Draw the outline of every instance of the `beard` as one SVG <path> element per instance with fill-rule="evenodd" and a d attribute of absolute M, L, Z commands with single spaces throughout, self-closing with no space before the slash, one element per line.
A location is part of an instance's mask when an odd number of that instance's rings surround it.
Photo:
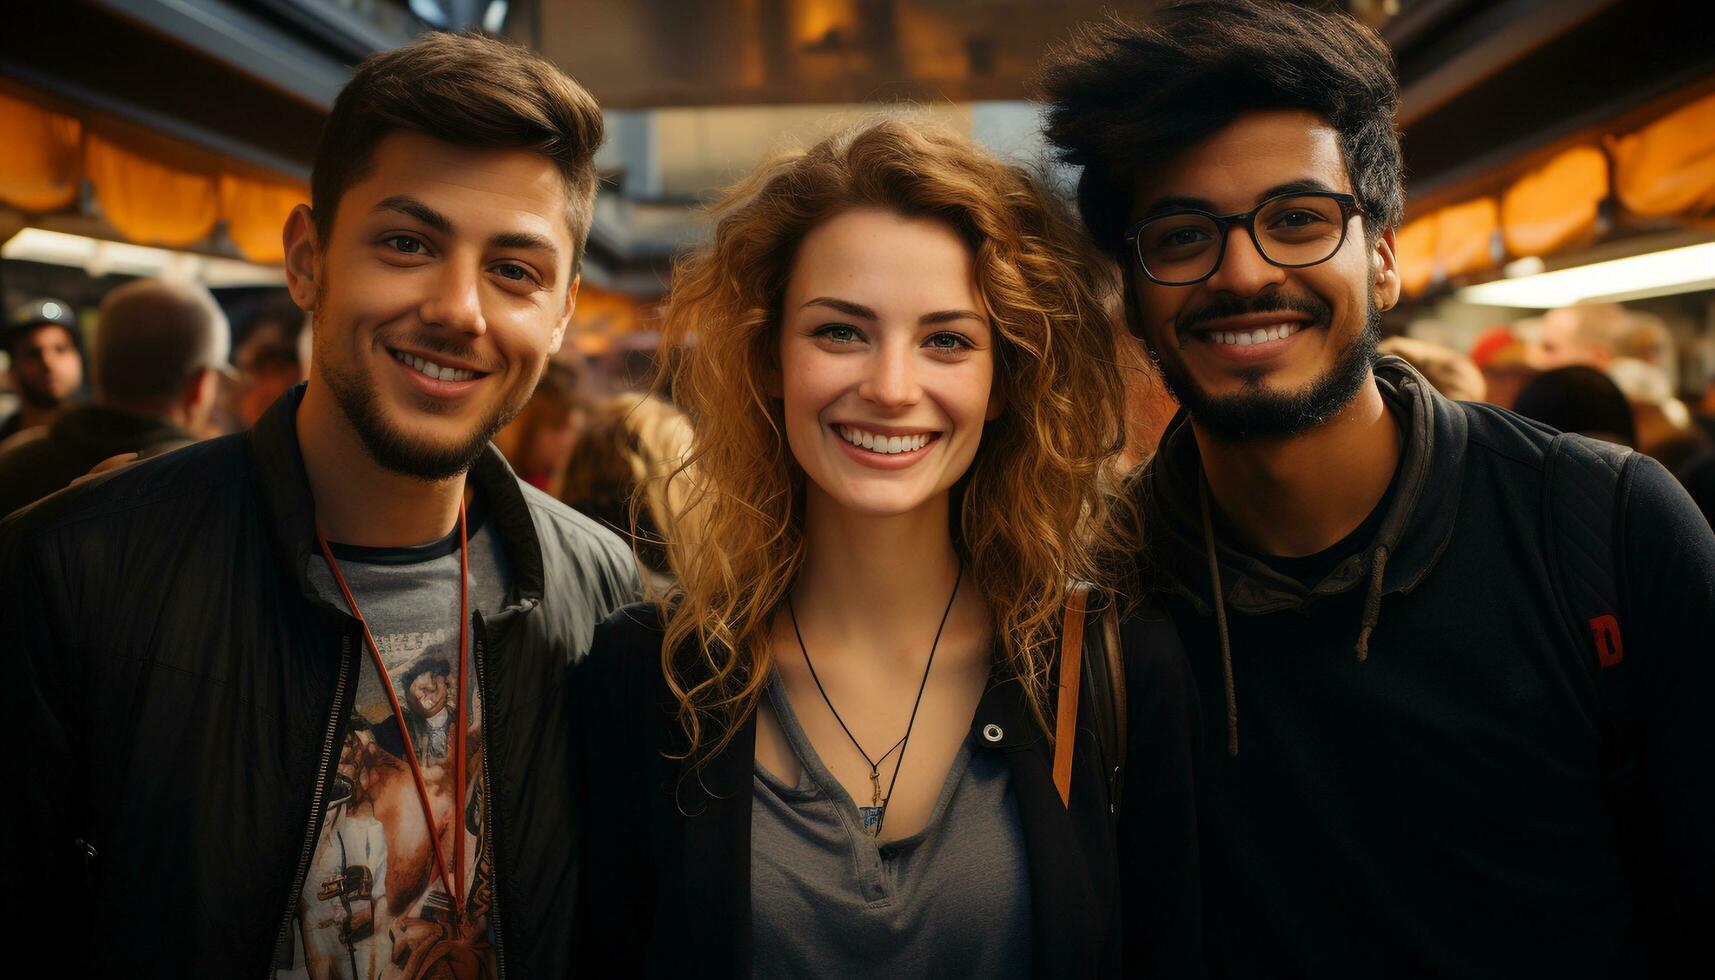
<path fill-rule="evenodd" d="M 535 377 L 512 397 L 507 398 L 459 440 L 449 444 L 411 434 L 390 418 L 380 401 L 379 390 L 371 371 L 360 365 L 342 366 L 338 359 L 319 350 L 312 356 L 316 370 L 368 454 L 382 469 L 431 482 L 449 479 L 467 472 L 480 457 L 494 436 L 523 409 L 534 389 Z M 472 361 L 480 360 L 470 349 L 433 335 L 411 337 L 412 346 Z M 312 318 L 317 330 L 325 330 L 328 322 L 319 302 Z"/>
<path fill-rule="evenodd" d="M 1237 395 L 1211 396 L 1196 383 L 1180 357 L 1163 358 L 1151 345 L 1149 352 L 1166 386 L 1200 428 L 1217 441 L 1235 443 L 1253 440 L 1290 438 L 1322 425 L 1351 403 L 1369 376 L 1378 354 L 1380 315 L 1372 297 L 1368 300 L 1363 328 L 1337 350 L 1332 365 L 1306 385 L 1294 391 L 1273 391 L 1264 386 L 1265 370 L 1251 368 L 1240 373 L 1244 384 Z M 1176 338 L 1181 347 L 1197 322 L 1249 313 L 1290 311 L 1304 313 L 1313 318 L 1300 329 L 1330 329 L 1333 309 L 1319 300 L 1264 294 L 1250 300 L 1220 299 L 1196 311 L 1175 326 Z"/>

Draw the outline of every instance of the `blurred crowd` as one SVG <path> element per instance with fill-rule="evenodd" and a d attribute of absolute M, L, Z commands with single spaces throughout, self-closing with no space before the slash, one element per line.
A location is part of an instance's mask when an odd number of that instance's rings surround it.
<path fill-rule="evenodd" d="M 260 305 L 236 331 L 212 295 L 200 286 L 139 279 L 110 291 L 99 307 L 88 345 L 76 310 L 63 300 L 39 299 L 11 313 L 2 338 L 9 361 L 7 381 L 18 406 L 8 413 L 0 407 L 0 517 L 85 477 L 203 439 L 248 428 L 286 391 L 306 378 L 313 346 L 309 318 L 287 300 Z M 552 361 L 526 408 L 494 440 L 523 480 L 617 531 L 632 543 L 646 577 L 663 577 L 667 562 L 660 532 L 673 503 L 675 466 L 688 449 L 690 429 L 683 415 L 659 397 L 639 393 L 599 394 L 577 366 Z"/>
<path fill-rule="evenodd" d="M 1689 401 L 1675 392 L 1679 353 L 1673 336 L 1661 318 L 1616 304 L 1588 304 L 1552 310 L 1537 318 L 1495 326 L 1481 333 L 1466 352 L 1412 337 L 1395 337 L 1381 342 L 1381 352 L 1404 357 L 1448 397 L 1494 403 L 1559 431 L 1574 432 L 1634 448 L 1659 461 L 1680 480 L 1707 518 L 1715 524 L 1715 380 Z"/>
<path fill-rule="evenodd" d="M 214 297 L 203 287 L 141 279 L 112 290 L 97 311 L 90 344 L 71 304 L 41 298 L 11 313 L 4 334 L 8 381 L 17 408 L 0 416 L 0 516 L 91 474 L 218 434 L 248 428 L 281 394 L 305 378 L 313 344 L 307 316 L 286 300 L 260 304 L 236 332 Z M 1678 355 L 1673 336 L 1659 318 L 1611 303 L 1554 309 L 1537 318 L 1488 328 L 1465 351 L 1412 336 L 1383 339 L 1380 352 L 1404 358 L 1450 398 L 1494 403 L 1553 428 L 1624 444 L 1655 458 L 1679 479 L 1707 517 L 1715 524 L 1715 380 L 1693 399 L 1674 390 Z M 645 572 L 663 583 L 667 567 L 661 531 L 674 508 L 675 470 L 690 443 L 690 422 L 670 404 L 652 393 L 603 394 L 579 365 L 551 362 L 527 408 L 496 437 L 496 443 L 523 480 L 616 530 L 631 542 Z M 1137 349 L 1136 362 L 1127 463 L 1145 460 L 1175 408 Z"/>

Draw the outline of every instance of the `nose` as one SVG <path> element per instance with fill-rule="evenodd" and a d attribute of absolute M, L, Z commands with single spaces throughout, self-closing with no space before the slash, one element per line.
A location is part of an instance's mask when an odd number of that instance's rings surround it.
<path fill-rule="evenodd" d="M 482 311 L 481 290 L 481 270 L 477 261 L 473 259 L 448 261 L 442 266 L 420 308 L 420 315 L 425 324 L 476 337 L 486 332 L 486 322 Z"/>
<path fill-rule="evenodd" d="M 1228 293 L 1239 296 L 1254 296 L 1270 286 L 1278 286 L 1284 282 L 1285 270 L 1268 262 L 1262 255 L 1252 238 L 1243 227 L 1229 228 L 1225 251 L 1218 269 L 1203 285 L 1208 291 Z"/>
<path fill-rule="evenodd" d="M 888 408 L 904 407 L 916 402 L 921 394 L 913 348 L 909 343 L 883 343 L 869 359 L 865 376 L 860 385 L 858 393 L 861 397 L 881 407 Z"/>

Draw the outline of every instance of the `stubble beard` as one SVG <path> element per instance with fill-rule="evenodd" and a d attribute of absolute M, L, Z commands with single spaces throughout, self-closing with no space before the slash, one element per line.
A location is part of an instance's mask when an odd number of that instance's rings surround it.
<path fill-rule="evenodd" d="M 482 455 L 494 436 L 523 409 L 535 387 L 535 380 L 522 387 L 522 395 L 503 401 L 462 440 L 448 445 L 415 436 L 389 420 L 380 402 L 376 380 L 368 368 L 358 363 L 350 371 L 339 366 L 338 359 L 318 349 L 311 361 L 368 455 L 378 465 L 391 472 L 431 482 L 447 480 L 466 473 Z M 416 337 L 413 342 L 432 351 L 453 352 L 458 349 L 438 339 Z M 328 329 L 324 305 L 319 298 L 311 318 L 317 330 Z M 329 329 L 327 344 L 334 343 L 335 331 Z M 324 296 L 327 284 L 324 271 L 323 286 Z"/>
<path fill-rule="evenodd" d="M 1165 384 L 1199 428 L 1217 441 L 1232 443 L 1294 437 L 1328 422 L 1351 403 L 1368 379 L 1378 353 L 1380 314 L 1372 296 L 1367 305 L 1363 329 L 1339 348 L 1332 364 L 1306 385 L 1293 391 L 1273 391 L 1264 386 L 1265 370 L 1253 369 L 1242 372 L 1243 384 L 1240 393 L 1224 396 L 1211 396 L 1194 381 L 1181 358 L 1162 358 L 1151 344 L 1148 351 Z M 1307 324 L 1301 329 L 1329 329 L 1328 323 Z"/>

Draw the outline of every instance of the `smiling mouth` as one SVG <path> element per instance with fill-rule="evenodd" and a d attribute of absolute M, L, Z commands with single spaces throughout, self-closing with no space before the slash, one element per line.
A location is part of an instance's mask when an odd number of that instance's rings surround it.
<path fill-rule="evenodd" d="M 940 437 L 940 432 L 922 432 L 905 435 L 889 435 L 877 433 L 842 424 L 835 424 L 831 426 L 840 437 L 855 447 L 881 455 L 900 455 L 920 451 Z"/>
<path fill-rule="evenodd" d="M 1287 338 L 1303 329 L 1307 325 L 1300 322 L 1290 322 L 1271 327 L 1249 330 L 1227 331 L 1199 331 L 1197 336 L 1212 343 L 1225 346 L 1249 346 Z"/>
<path fill-rule="evenodd" d="M 388 348 L 390 354 L 399 362 L 433 380 L 456 382 L 468 381 L 486 375 L 482 372 L 445 365 L 405 352 Z"/>

